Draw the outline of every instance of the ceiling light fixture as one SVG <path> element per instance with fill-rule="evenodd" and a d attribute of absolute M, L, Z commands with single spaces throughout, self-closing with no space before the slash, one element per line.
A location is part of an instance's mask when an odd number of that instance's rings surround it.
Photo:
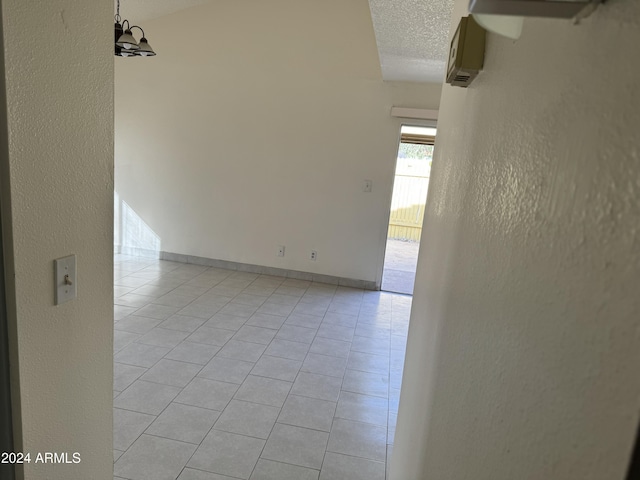
<path fill-rule="evenodd" d="M 121 57 L 144 56 L 155 56 L 156 54 L 151 47 L 145 37 L 143 29 L 137 25 L 131 26 L 128 20 L 123 20 L 119 14 L 120 6 L 120 0 L 117 0 L 117 11 L 115 17 L 115 23 L 114 27 L 115 33 L 115 55 Z M 142 33 L 142 37 L 138 43 L 132 33 L 133 28 L 139 29 Z M 123 28 L 126 22 L 126 30 Z"/>

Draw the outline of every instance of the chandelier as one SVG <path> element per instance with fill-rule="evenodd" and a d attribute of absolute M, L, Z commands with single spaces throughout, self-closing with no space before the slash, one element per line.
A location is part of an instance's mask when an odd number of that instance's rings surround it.
<path fill-rule="evenodd" d="M 120 0 L 117 0 L 117 11 L 115 17 L 115 55 L 121 57 L 144 56 L 155 56 L 156 54 L 151 47 L 145 37 L 143 29 L 137 25 L 131 26 L 128 20 L 123 20 L 119 14 L 120 6 Z M 138 43 L 131 32 L 135 28 L 139 29 L 143 35 Z M 126 29 L 123 28 L 126 23 Z"/>

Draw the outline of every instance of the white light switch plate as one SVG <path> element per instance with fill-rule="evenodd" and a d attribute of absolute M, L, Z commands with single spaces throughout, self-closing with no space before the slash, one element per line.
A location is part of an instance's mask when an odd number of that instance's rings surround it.
<path fill-rule="evenodd" d="M 58 305 L 64 303 L 77 297 L 77 283 L 76 260 L 76 255 L 71 255 L 66 257 L 54 260 L 55 272 L 55 304 Z"/>

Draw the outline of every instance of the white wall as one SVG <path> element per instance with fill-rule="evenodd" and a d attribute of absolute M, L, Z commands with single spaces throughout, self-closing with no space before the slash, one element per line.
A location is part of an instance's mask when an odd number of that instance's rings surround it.
<path fill-rule="evenodd" d="M 484 71 L 468 90 L 445 86 L 441 102 L 438 134 L 417 277 L 390 479 L 490 480 L 623 480 L 637 427 L 640 402 L 640 309 L 638 293 L 640 282 L 640 90 L 640 63 L 636 48 L 640 41 L 640 3 L 630 0 L 605 3 L 593 16 L 574 27 L 569 21 L 536 19 L 525 20 L 523 36 L 516 42 L 493 35 L 488 37 Z M 457 0 L 454 25 L 469 2 Z"/>
<path fill-rule="evenodd" d="M 342 1 L 280 0 L 265 2 L 246 0 L 222 0 L 143 23 L 148 40 L 159 55 L 146 59 L 116 59 L 116 189 L 119 196 L 159 238 L 162 251 L 373 281 L 378 278 L 384 247 L 400 121 L 389 116 L 392 105 L 437 109 L 441 90 L 440 85 L 383 84 L 367 0 Z M 373 193 L 362 193 L 364 179 L 373 179 Z M 276 257 L 276 245 L 286 245 L 285 258 Z M 316 263 L 306 259 L 311 249 L 319 251 Z"/>
<path fill-rule="evenodd" d="M 88 7 L 84 1 L 31 2 L 4 0 L 2 4 L 9 132 L 9 160 L 3 164 L 2 192 L 3 228 L 12 224 L 12 231 L 5 230 L 5 246 L 14 251 L 7 264 L 12 366 L 12 385 L 16 418 L 16 451 L 31 452 L 31 461 L 19 475 L 27 479 L 102 480 L 112 479 L 112 379 L 113 311 L 112 300 L 113 116 L 112 1 L 103 0 Z M 53 259 L 71 254 L 77 254 L 78 299 L 54 307 Z M 81 463 L 74 465 L 56 465 L 35 463 L 37 452 L 80 452 Z"/>

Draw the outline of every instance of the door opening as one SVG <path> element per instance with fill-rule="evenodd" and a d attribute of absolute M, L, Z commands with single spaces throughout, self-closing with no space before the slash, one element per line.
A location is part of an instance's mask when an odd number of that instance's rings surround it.
<path fill-rule="evenodd" d="M 385 291 L 407 294 L 413 294 L 418 254 L 421 236 L 436 130 L 435 128 L 411 126 L 402 126 L 395 173 L 389 220 L 381 289 Z"/>

